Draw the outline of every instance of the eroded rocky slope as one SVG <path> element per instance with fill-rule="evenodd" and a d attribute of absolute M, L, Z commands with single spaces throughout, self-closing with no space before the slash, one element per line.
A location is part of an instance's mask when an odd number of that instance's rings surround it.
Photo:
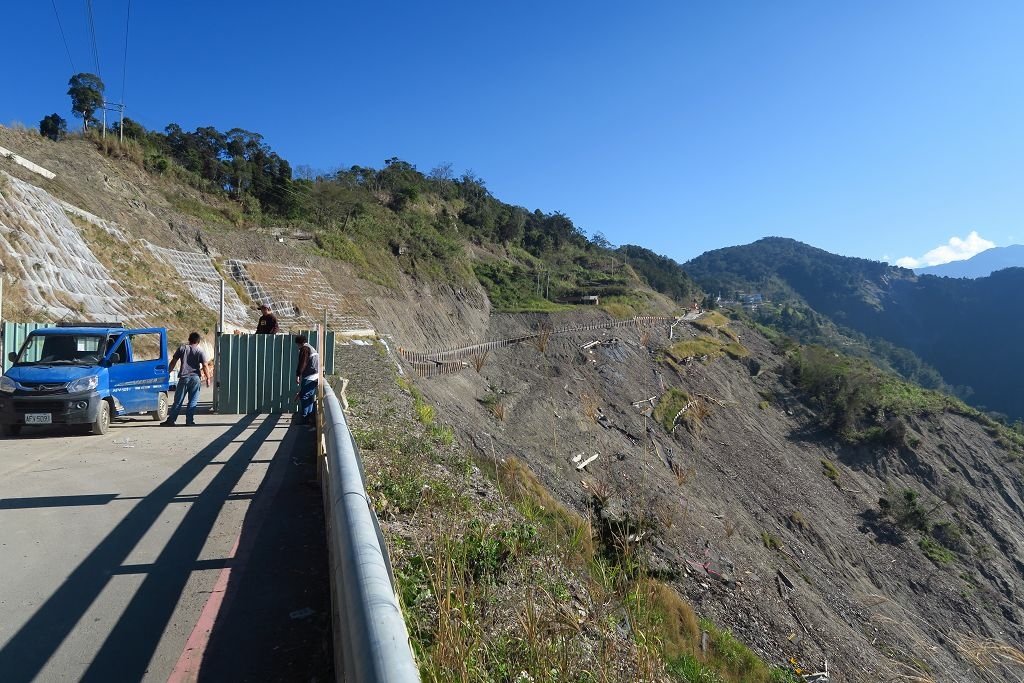
<path fill-rule="evenodd" d="M 667 579 L 703 614 L 730 628 L 769 661 L 784 662 L 791 657 L 807 670 L 828 661 L 835 681 L 930 680 L 1020 680 L 1024 670 L 1000 657 L 996 645 L 1024 643 L 1024 620 L 1021 462 L 977 422 L 961 415 L 939 413 L 910 423 L 913 447 L 847 447 L 823 431 L 785 378 L 783 356 L 758 333 L 732 324 L 749 356 L 666 363 L 666 327 L 552 337 L 543 351 L 528 343 L 489 353 L 480 370 L 422 380 L 419 385 L 482 456 L 517 457 L 526 462 L 559 498 L 606 527 L 638 535 L 652 571 Z M 948 551 L 917 531 L 901 528 L 880 510 L 879 498 L 899 497 L 912 490 L 931 523 L 949 531 Z M 671 434 L 658 422 L 645 399 L 663 400 L 673 388 L 700 402 Z M 492 318 L 490 338 L 513 337 L 552 323 L 520 316 Z M 677 326 L 675 340 L 707 336 L 700 329 Z M 579 472 L 576 456 L 599 457 Z M 583 351 L 580 346 L 599 339 L 605 343 Z"/>

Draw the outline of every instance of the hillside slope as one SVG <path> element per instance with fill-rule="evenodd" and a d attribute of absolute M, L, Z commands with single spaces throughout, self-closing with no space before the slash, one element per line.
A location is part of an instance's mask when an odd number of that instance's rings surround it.
<path fill-rule="evenodd" d="M 910 350 L 940 372 L 946 383 L 957 388 L 959 394 L 976 406 L 1008 415 L 1013 419 L 1024 418 L 1024 396 L 1017 389 L 1024 381 L 1024 365 L 1014 361 L 1024 330 L 1024 300 L 1015 294 L 1024 286 L 1024 269 L 1008 269 L 984 278 L 964 280 L 915 275 L 912 271 L 872 261 L 838 256 L 789 239 L 766 238 L 752 244 L 709 252 L 684 265 L 694 278 L 709 291 L 761 290 L 773 302 L 803 302 L 836 324 Z M 998 367 L 993 367 L 993 359 L 1002 359 Z"/>
<path fill-rule="evenodd" d="M 702 614 L 729 628 L 771 662 L 793 659 L 806 669 L 828 659 L 836 681 L 940 680 L 1010 680 L 1011 672 L 986 659 L 987 672 L 971 660 L 989 638 L 1020 643 L 1024 632 L 1024 537 L 1017 521 L 1024 510 L 1020 455 L 996 442 L 994 428 L 955 412 L 910 414 L 905 421 L 911 438 L 899 446 L 846 446 L 820 427 L 815 408 L 808 407 L 790 378 L 789 360 L 755 331 L 732 324 L 743 351 L 682 361 L 687 344 L 732 338 L 723 332 L 709 332 L 699 323 L 676 328 L 676 340 L 667 340 L 663 328 L 552 337 L 543 353 L 530 343 L 489 354 L 481 370 L 421 381 L 421 388 L 482 459 L 514 457 L 525 461 L 554 493 L 611 535 L 618 524 L 638 538 L 652 570 L 686 596 Z M 926 532 L 889 519 L 878 501 L 901 497 L 910 490 L 929 515 Z M 501 315 L 492 319 L 491 338 L 513 337 L 537 328 L 541 321 Z M 579 473 L 573 456 L 600 456 Z M 671 415 L 696 400 L 670 433 Z M 558 317 L 551 326 L 594 320 Z M 606 344 L 581 350 L 592 339 Z M 499 420 L 492 406 L 503 405 Z"/>
<path fill-rule="evenodd" d="M 322 198 L 323 223 L 253 214 L 179 170 L 149 171 L 130 158 L 101 153 L 92 141 L 75 139 L 54 143 L 27 132 L 0 128 L 0 143 L 58 174 L 49 181 L 0 158 L 0 248 L 14 300 L 5 305 L 6 318 L 107 317 L 170 325 L 176 333 L 213 328 L 214 304 L 200 292 L 225 280 L 237 298 L 236 324 L 245 328 L 254 298 L 273 300 L 288 327 L 307 325 L 327 312 L 334 321 L 362 320 L 397 346 L 424 352 L 531 333 L 533 340 L 477 355 L 452 374 L 402 382 L 437 406 L 409 396 L 425 435 L 375 433 L 392 408 L 385 404 L 368 419 L 375 466 L 386 470 L 396 452 L 417 463 L 439 444 L 462 472 L 450 499 L 502 492 L 501 472 L 520 461 L 552 492 L 535 517 L 563 504 L 582 520 L 577 541 L 607 556 L 600 566 L 628 603 L 637 573 L 646 573 L 687 598 L 708 621 L 691 625 L 699 645 L 703 631 L 716 632 L 726 681 L 746 680 L 736 664 L 742 651 L 710 624 L 726 626 L 770 663 L 816 669 L 827 659 L 836 681 L 927 680 L 1009 681 L 1022 674 L 994 648 L 1024 641 L 1024 541 L 1018 522 L 1024 509 L 1018 437 L 976 413 L 889 379 L 886 404 L 864 389 L 862 376 L 824 368 L 824 384 L 844 390 L 842 396 L 815 394 L 803 350 L 771 342 L 753 329 L 714 314 L 669 329 L 666 317 L 622 325 L 636 313 L 673 315 L 699 291 L 674 263 L 637 247 L 614 251 L 587 241 L 558 213 L 509 222 L 508 206 L 455 183 L 434 192 L 419 172 L 393 163 L 379 173 L 366 168 L 310 183 L 309 196 Z M 400 559 L 400 582 L 431 591 L 403 532 L 415 523 L 452 530 L 470 508 L 497 525 L 494 505 L 434 509 L 445 491 L 424 489 L 408 468 L 377 496 Z M 640 668 L 615 663 L 639 650 L 628 607 L 600 603 L 588 618 L 565 617 L 551 628 L 554 641 L 580 635 L 587 645 L 575 653 L 611 680 L 628 680 Z M 891 278 L 913 285 L 924 279 L 862 263 L 859 276 L 830 273 L 835 303 L 859 311 L 892 305 Z M 511 631 L 532 632 L 531 614 L 514 613 L 493 633 L 476 634 L 484 642 L 505 642 Z M 500 540 L 476 530 L 475 563 L 508 561 Z M 526 585 L 557 597 L 558 568 L 534 567 Z M 484 602 L 508 587 L 485 566 Z M 516 241 L 488 237 L 502 226 L 534 231 Z M 619 327 L 548 336 L 563 326 L 606 325 Z M 601 307 L 572 304 L 574 297 L 600 291 Z M 759 665 L 763 680 L 792 680 L 788 674 Z M 599 653 L 586 647 L 609 640 L 624 649 Z M 512 681 L 518 672 L 493 669 L 487 676 Z M 421 614 L 427 637 L 438 613 Z M 698 644 L 683 663 L 708 657 Z M 681 668 L 672 681 L 698 680 Z M 797 291 L 776 277 L 778 291 Z M 547 563 L 564 551 L 548 547 Z"/>

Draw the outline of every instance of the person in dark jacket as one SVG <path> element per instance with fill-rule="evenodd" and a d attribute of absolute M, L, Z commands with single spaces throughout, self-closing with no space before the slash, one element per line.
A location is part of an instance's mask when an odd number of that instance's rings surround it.
<path fill-rule="evenodd" d="M 315 424 L 316 399 L 316 391 L 318 386 L 320 373 L 320 358 L 316 349 L 308 343 L 308 338 L 304 335 L 297 335 L 294 340 L 295 344 L 299 347 L 299 357 L 296 370 L 297 383 L 299 387 L 300 412 L 304 422 L 308 424 Z"/>
<path fill-rule="evenodd" d="M 261 314 L 256 330 L 256 334 L 276 334 L 280 332 L 277 318 L 271 313 L 271 308 L 268 304 L 264 304 L 260 306 Z"/>

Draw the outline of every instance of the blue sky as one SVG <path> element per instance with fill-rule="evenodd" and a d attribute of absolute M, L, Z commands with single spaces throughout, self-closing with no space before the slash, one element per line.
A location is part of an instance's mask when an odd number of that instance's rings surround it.
<path fill-rule="evenodd" d="M 151 129 L 171 123 L 254 129 L 293 164 L 326 169 L 355 164 L 380 166 L 387 157 L 400 156 L 425 171 L 443 161 L 477 172 L 504 201 L 565 213 L 590 234 L 600 230 L 614 243 L 640 243 L 683 262 L 704 251 L 773 235 L 792 237 L 838 253 L 892 261 L 934 253 L 964 255 L 976 248 L 1024 241 L 1024 39 L 1024 3 L 919 1 L 793 2 L 448 2 L 298 3 L 177 0 L 173 3 L 132 3 L 125 96 L 129 114 Z M 0 121 L 33 124 L 53 110 L 70 119 L 66 82 L 72 71 L 50 2 L 14 0 L 4 11 L 5 37 L 0 43 Z M 127 0 L 93 0 L 100 64 L 109 100 L 120 100 Z M 94 70 L 82 0 L 55 0 L 76 70 Z"/>

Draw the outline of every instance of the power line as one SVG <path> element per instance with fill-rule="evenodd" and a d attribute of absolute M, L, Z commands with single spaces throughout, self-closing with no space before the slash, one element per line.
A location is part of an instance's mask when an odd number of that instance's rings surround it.
<path fill-rule="evenodd" d="M 88 27 L 90 32 L 93 57 L 96 70 L 96 75 L 102 80 L 101 70 L 96 35 L 92 4 L 92 0 L 86 0 Z"/>
<path fill-rule="evenodd" d="M 124 97 L 126 77 L 127 65 L 128 44 L 130 21 L 131 0 L 128 0 L 126 22 L 124 47 L 123 68 L 122 80 L 121 103 L 124 104 Z"/>
<path fill-rule="evenodd" d="M 62 26 L 57 8 L 54 0 L 50 0 L 54 10 L 60 32 L 72 70 L 72 74 L 77 73 L 70 51 Z"/>

